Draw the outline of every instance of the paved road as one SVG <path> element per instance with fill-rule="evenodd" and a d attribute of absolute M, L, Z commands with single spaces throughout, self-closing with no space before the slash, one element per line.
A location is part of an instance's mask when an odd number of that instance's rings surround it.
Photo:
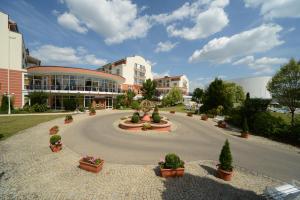
<path fill-rule="evenodd" d="M 64 143 L 72 150 L 83 155 L 88 154 L 99 155 L 109 162 L 120 164 L 154 164 L 168 152 L 174 152 L 180 155 L 182 159 L 186 161 L 205 160 L 217 160 L 222 146 L 227 137 L 230 141 L 234 162 L 236 164 L 251 170 L 257 171 L 267 175 L 287 181 L 294 179 L 300 180 L 300 154 L 295 151 L 288 151 L 274 146 L 256 142 L 250 139 L 246 140 L 229 134 L 224 134 L 223 130 L 218 128 L 207 122 L 177 114 L 173 115 L 166 113 L 163 115 L 169 118 L 177 127 L 172 133 L 153 133 L 149 132 L 137 133 L 129 133 L 117 129 L 114 123 L 127 113 L 117 113 L 107 115 L 98 115 L 78 122 L 69 127 L 65 132 L 63 136 Z"/>

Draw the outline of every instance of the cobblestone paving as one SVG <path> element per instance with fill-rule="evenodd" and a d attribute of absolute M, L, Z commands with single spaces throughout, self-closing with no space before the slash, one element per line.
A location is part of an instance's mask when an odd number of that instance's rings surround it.
<path fill-rule="evenodd" d="M 228 183 L 215 178 L 215 163 L 212 161 L 203 161 L 191 162 L 186 164 L 186 174 L 181 178 L 177 178 L 165 179 L 158 176 L 158 172 L 155 165 L 125 165 L 105 163 L 103 170 L 98 174 L 89 173 L 78 168 L 78 161 L 81 156 L 65 147 L 60 153 L 52 153 L 48 146 L 49 138 L 48 129 L 54 125 L 58 125 L 62 131 L 67 125 L 63 125 L 63 119 L 61 118 L 37 126 L 26 130 L 19 134 L 0 142 L 0 199 L 47 199 L 51 200 L 62 199 L 68 199 L 72 200 L 81 199 L 140 199 L 144 200 L 161 199 L 250 199 L 261 199 L 260 195 L 265 187 L 279 184 L 279 181 L 236 167 L 234 177 L 232 182 Z M 84 119 L 89 116 L 83 115 L 78 115 L 74 117 L 74 123 L 78 120 Z"/>

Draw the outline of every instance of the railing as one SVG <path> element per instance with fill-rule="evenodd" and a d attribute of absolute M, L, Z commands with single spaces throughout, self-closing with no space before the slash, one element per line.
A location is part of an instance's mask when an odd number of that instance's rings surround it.
<path fill-rule="evenodd" d="M 98 87 L 90 86 L 83 86 L 65 85 L 61 85 L 63 86 L 57 85 L 30 85 L 25 87 L 25 89 L 30 90 L 48 90 L 61 91 L 59 90 L 68 91 L 80 91 L 97 92 L 110 92 L 121 93 L 121 89 L 117 88 Z"/>

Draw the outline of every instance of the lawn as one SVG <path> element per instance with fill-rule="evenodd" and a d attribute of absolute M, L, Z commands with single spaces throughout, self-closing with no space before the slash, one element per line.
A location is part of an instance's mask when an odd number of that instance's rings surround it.
<path fill-rule="evenodd" d="M 277 117 L 281 117 L 287 124 L 290 124 L 291 122 L 291 115 L 290 113 L 286 114 L 284 113 L 270 112 L 273 116 Z M 295 114 L 295 120 L 296 122 L 300 122 L 300 114 Z"/>
<path fill-rule="evenodd" d="M 170 107 L 167 107 L 159 108 L 159 110 L 164 111 L 169 111 L 173 110 L 177 112 L 181 112 L 185 113 L 188 111 L 185 110 L 185 106 L 182 104 L 178 104 L 178 105 Z"/>
<path fill-rule="evenodd" d="M 63 115 L 40 115 L 38 116 L 6 116 L 0 117 L 0 140 L 3 140 L 15 134 L 20 131 L 34 126 L 41 123 L 55 119 L 61 117 L 63 117 Z"/>

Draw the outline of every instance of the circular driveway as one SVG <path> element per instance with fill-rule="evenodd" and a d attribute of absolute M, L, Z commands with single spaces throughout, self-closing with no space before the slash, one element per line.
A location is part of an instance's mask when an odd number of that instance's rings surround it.
<path fill-rule="evenodd" d="M 188 117 L 182 114 L 177 114 L 161 113 L 176 125 L 176 129 L 169 133 L 158 133 L 150 131 L 142 132 L 128 132 L 117 128 L 117 121 L 121 118 L 133 112 L 118 112 L 116 113 L 102 114 L 86 118 L 76 122 L 66 129 L 63 135 L 63 142 L 72 150 L 83 155 L 87 154 L 100 156 L 110 163 L 123 164 L 153 164 L 158 162 L 166 153 L 173 152 L 179 154 L 182 159 L 186 161 L 205 160 L 218 160 L 219 153 L 226 138 L 228 138 L 230 143 L 233 156 L 234 163 L 240 166 L 263 173 L 270 176 L 285 180 L 296 179 L 300 177 L 300 154 L 295 151 L 288 151 L 284 149 L 262 143 L 257 142 L 251 138 L 247 140 L 238 137 L 227 133 L 223 130 L 214 126 L 214 123 L 201 121 L 198 117 Z"/>

